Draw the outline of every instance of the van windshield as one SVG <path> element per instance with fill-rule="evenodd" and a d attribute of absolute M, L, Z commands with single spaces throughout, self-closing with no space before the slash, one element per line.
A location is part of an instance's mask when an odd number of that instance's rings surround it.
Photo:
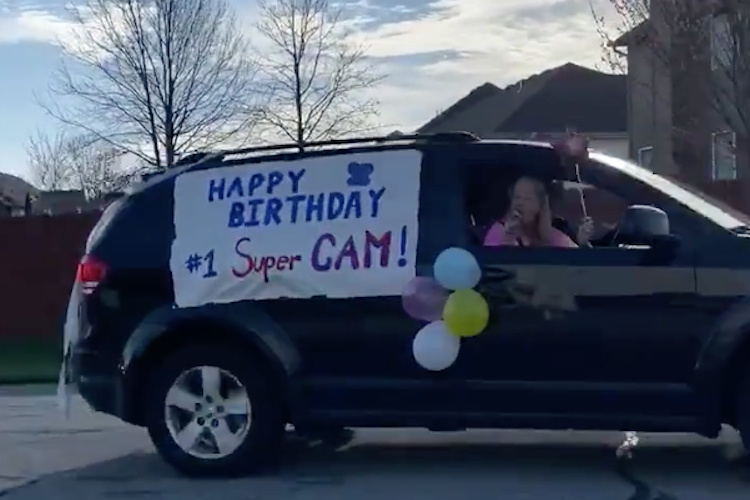
<path fill-rule="evenodd" d="M 658 175 L 630 161 L 621 159 L 598 153 L 591 153 L 591 158 L 612 167 L 653 187 L 679 202 L 691 210 L 700 214 L 726 229 L 733 230 L 750 226 L 750 216 L 732 208 L 720 201 L 692 187 L 675 180 Z"/>

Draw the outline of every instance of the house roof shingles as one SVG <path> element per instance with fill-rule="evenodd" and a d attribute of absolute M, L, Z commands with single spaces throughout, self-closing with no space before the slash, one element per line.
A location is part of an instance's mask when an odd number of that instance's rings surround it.
<path fill-rule="evenodd" d="M 418 133 L 427 133 L 431 132 L 433 128 L 438 127 L 447 120 L 456 116 L 480 102 L 490 98 L 495 97 L 501 94 L 503 90 L 491 83 L 487 82 L 482 85 L 474 89 L 468 94 L 459 100 L 418 129 Z"/>
<path fill-rule="evenodd" d="M 502 89 L 487 83 L 475 89 L 462 99 L 419 129 L 418 133 L 431 133 L 464 130 L 483 136 L 489 132 L 500 133 L 524 133 L 565 131 L 568 125 L 582 132 L 601 133 L 618 133 L 627 131 L 627 76 L 608 74 L 569 63 L 532 76 Z"/>
<path fill-rule="evenodd" d="M 563 131 L 570 125 L 581 131 L 604 133 L 627 132 L 627 81 L 625 76 L 608 74 L 572 65 L 566 65 L 551 72 L 536 94 L 525 100 L 494 130 L 498 132 L 520 132 L 525 133 Z"/>

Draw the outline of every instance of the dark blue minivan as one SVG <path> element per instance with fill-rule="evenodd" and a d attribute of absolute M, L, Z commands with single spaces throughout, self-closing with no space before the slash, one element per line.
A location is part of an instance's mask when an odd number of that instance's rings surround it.
<path fill-rule="evenodd" d="M 750 219 L 683 185 L 627 161 L 593 152 L 573 170 L 550 144 L 478 139 L 460 134 L 324 142 L 301 152 L 291 145 L 212 153 L 141 183 L 107 209 L 91 234 L 79 267 L 66 325 L 66 378 L 94 409 L 146 428 L 163 459 L 187 475 L 233 475 L 253 472 L 279 457 L 287 424 L 309 434 L 362 427 L 422 427 L 437 431 L 483 428 L 573 429 L 690 432 L 716 438 L 723 423 L 738 428 L 749 450 L 750 446 Z M 244 299 L 181 307 L 171 267 L 179 178 L 201 172 L 262 168 L 278 161 L 278 165 L 343 163 L 363 153 L 374 159 L 394 151 L 413 152 L 419 163 L 419 188 L 410 202 L 419 207 L 414 275 L 430 276 L 435 259 L 445 248 L 460 247 L 474 254 L 483 274 L 478 287 L 489 301 L 490 319 L 485 333 L 462 341 L 460 358 L 444 371 L 427 371 L 412 360 L 412 341 L 421 324 L 404 313 L 399 294 L 348 297 L 320 295 L 259 300 L 250 289 Z M 509 188 L 519 176 L 536 176 L 557 190 L 552 205 L 556 227 L 573 236 L 582 211 L 596 222 L 589 245 L 572 248 L 536 246 L 483 246 L 483 234 L 507 209 Z M 536 289 L 550 290 L 574 300 L 575 308 L 533 299 Z M 528 295 L 502 293 L 512 286 Z"/>

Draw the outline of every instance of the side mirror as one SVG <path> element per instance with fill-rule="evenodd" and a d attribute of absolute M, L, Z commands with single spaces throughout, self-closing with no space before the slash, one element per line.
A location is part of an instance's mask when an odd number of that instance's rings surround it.
<path fill-rule="evenodd" d="M 670 233 L 670 225 L 667 213 L 656 207 L 644 205 L 632 205 L 627 209 L 624 217 L 618 226 L 615 240 L 616 244 L 640 245 L 649 246 L 656 250 L 667 250 L 676 248 L 679 244 L 679 239 Z"/>

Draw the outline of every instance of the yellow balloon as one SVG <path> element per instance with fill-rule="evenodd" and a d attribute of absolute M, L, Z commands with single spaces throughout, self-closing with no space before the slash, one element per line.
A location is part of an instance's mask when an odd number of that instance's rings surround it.
<path fill-rule="evenodd" d="M 487 326 L 489 318 L 489 308 L 487 302 L 479 293 L 472 289 L 456 290 L 450 294 L 444 307 L 443 314 L 443 319 L 446 325 L 452 333 L 461 337 L 470 337 L 475 336 L 482 332 Z"/>

